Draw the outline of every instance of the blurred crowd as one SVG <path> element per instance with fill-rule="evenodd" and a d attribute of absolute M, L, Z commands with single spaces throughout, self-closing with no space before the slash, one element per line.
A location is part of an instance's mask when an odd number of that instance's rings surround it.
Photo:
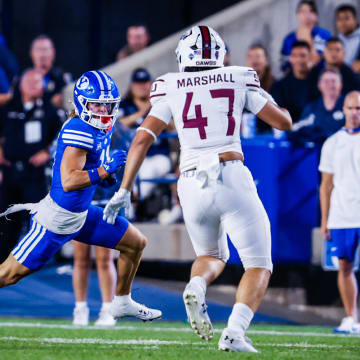
<path fill-rule="evenodd" d="M 273 96 L 278 105 L 289 110 L 293 119 L 293 129 L 287 133 L 275 131 L 251 114 L 244 113 L 240 135 L 246 139 L 259 136 L 286 139 L 299 146 L 311 141 L 321 146 L 326 139 L 344 125 L 343 103 L 345 94 L 353 90 L 360 90 L 360 30 L 355 7 L 348 5 L 339 5 L 335 11 L 336 34 L 318 26 L 318 9 L 314 1 L 301 0 L 296 8 L 297 28 L 283 39 L 281 51 L 281 68 L 284 76 L 275 80 L 269 62 L 266 44 L 254 43 L 247 49 L 246 64 L 239 64 L 231 55 L 229 47 L 224 65 L 244 65 L 254 68 L 259 75 L 261 86 Z M 7 46 L 4 37 L 0 37 L 0 212 L 15 202 L 36 202 L 45 196 L 51 173 L 51 163 L 56 135 L 67 117 L 63 107 L 62 89 L 72 81 L 72 76 L 63 69 L 55 65 L 56 50 L 52 39 L 46 35 L 40 35 L 33 40 L 29 47 L 29 55 L 32 61 L 32 67 L 21 72 L 22 65 Z M 143 221 L 158 221 L 166 225 L 181 221 L 182 215 L 176 193 L 176 184 L 179 147 L 173 125 L 170 125 L 167 132 L 154 143 L 139 173 L 139 177 L 133 197 L 132 220 Z M 127 150 L 137 128 L 150 110 L 149 94 L 153 78 L 147 68 L 136 68 L 130 75 L 128 92 L 122 95 L 119 119 L 115 126 L 112 146 L 113 150 L 122 149 Z M 115 61 L 120 61 L 148 46 L 151 38 L 148 28 L 143 24 L 134 24 L 127 29 L 127 44 L 118 51 Z M 11 221 L 1 221 L 2 237 L 9 237 L 9 244 L 14 244 L 27 225 L 20 216 Z M 103 205 L 117 188 L 115 184 L 112 188 L 99 188 L 94 201 Z M 0 254 L 9 252 L 1 249 Z M 8 241 L 1 241 L 2 247 Z"/>

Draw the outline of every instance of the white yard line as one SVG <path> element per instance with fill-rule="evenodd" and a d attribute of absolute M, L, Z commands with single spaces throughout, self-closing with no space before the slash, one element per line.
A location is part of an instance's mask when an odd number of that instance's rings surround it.
<path fill-rule="evenodd" d="M 9 337 L 0 337 L 0 341 L 13 341 L 30 342 L 64 344 L 89 344 L 112 345 L 139 345 L 152 346 L 148 349 L 157 349 L 159 345 L 198 345 L 202 347 L 208 346 L 208 343 L 204 342 L 177 341 L 161 340 L 154 339 L 142 340 L 129 339 L 117 340 L 108 340 L 100 338 L 79 338 L 75 339 L 67 338 L 30 338 L 7 336 Z M 266 344 L 259 344 L 260 347 L 275 347 L 318 348 L 341 348 L 344 346 L 338 345 L 316 344 L 299 343 L 291 344 L 277 344 L 270 343 Z M 217 347 L 210 347 L 216 349 L 216 348 Z"/>
<path fill-rule="evenodd" d="M 173 341 L 152 339 L 142 340 L 129 339 L 117 340 L 108 340 L 100 338 L 78 338 L 74 339 L 70 338 L 32 338 L 16 337 L 10 336 L 8 337 L 0 337 L 0 341 L 17 341 L 28 342 L 51 343 L 76 344 L 93 344 L 116 345 L 185 345 L 190 344 L 203 346 L 207 344 L 204 342 L 199 342 L 193 343 L 185 341 Z"/>
<path fill-rule="evenodd" d="M 123 326 L 121 325 L 113 327 L 99 327 L 93 326 L 79 327 L 75 327 L 69 324 L 48 324 L 37 322 L 0 322 L 0 327 L 14 327 L 37 328 L 51 328 L 58 329 L 81 330 L 109 330 L 113 331 L 116 330 L 120 331 L 122 330 L 135 331 L 142 330 L 140 331 L 159 332 L 192 332 L 191 328 L 164 327 L 140 326 Z M 264 330 L 248 330 L 247 335 L 263 335 L 286 336 L 298 336 L 321 337 L 336 337 L 359 338 L 360 334 L 338 334 L 328 333 L 306 332 L 300 332 Z M 214 333 L 221 333 L 222 329 L 214 329 Z"/>

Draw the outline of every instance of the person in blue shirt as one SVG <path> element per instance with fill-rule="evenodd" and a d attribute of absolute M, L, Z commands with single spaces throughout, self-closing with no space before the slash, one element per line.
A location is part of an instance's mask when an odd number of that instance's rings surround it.
<path fill-rule="evenodd" d="M 300 120 L 294 124 L 291 131 L 287 135 L 289 139 L 296 143 L 300 144 L 309 141 L 322 145 L 327 138 L 344 126 L 345 118 L 343 111 L 343 106 L 344 98 L 341 94 L 342 86 L 342 79 L 341 75 L 338 71 L 330 69 L 325 69 L 321 74 L 319 78 L 318 87 L 321 94 L 321 97 L 307 105 L 303 111 Z"/>
<path fill-rule="evenodd" d="M 137 270 L 146 241 L 146 237 L 123 217 L 117 215 L 112 226 L 103 220 L 103 209 L 90 204 L 98 183 L 106 180 L 126 163 L 126 153 L 122 151 L 114 152 L 111 157 L 107 152 L 111 139 L 113 126 L 116 120 L 120 98 L 116 84 L 110 76 L 101 71 L 88 71 L 80 77 L 74 86 L 74 102 L 75 108 L 59 133 L 53 170 L 52 182 L 49 194 L 38 203 L 16 204 L 0 215 L 1 217 L 20 210 L 29 210 L 32 215 L 29 231 L 17 244 L 7 259 L 0 266 L 0 287 L 14 284 L 24 277 L 39 269 L 68 241 L 72 239 L 88 244 L 119 250 L 116 295 L 111 304 L 111 312 L 114 317 L 134 316 L 145 321 L 161 318 L 161 311 L 147 308 L 131 299 L 131 288 L 133 279 Z"/>
<path fill-rule="evenodd" d="M 286 36 L 283 42 L 281 53 L 282 59 L 282 70 L 289 70 L 289 64 L 288 59 L 290 55 L 292 47 L 295 42 L 300 40 L 305 41 L 310 45 L 311 51 L 311 62 L 314 67 L 321 59 L 321 56 L 325 48 L 326 40 L 331 37 L 331 33 L 326 29 L 316 26 L 318 18 L 318 13 L 316 3 L 311 0 L 302 0 L 298 3 L 297 10 L 297 17 L 299 24 L 297 29 Z"/>

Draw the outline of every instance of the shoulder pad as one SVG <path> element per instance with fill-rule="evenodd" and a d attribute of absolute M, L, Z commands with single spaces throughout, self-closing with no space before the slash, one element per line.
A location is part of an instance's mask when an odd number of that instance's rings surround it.
<path fill-rule="evenodd" d="M 93 148 L 95 141 L 95 137 L 93 133 L 92 129 L 90 125 L 88 125 L 77 117 L 75 117 L 65 122 L 61 131 L 60 137 L 64 144 L 70 146 L 81 147 L 90 150 Z"/>
<path fill-rule="evenodd" d="M 161 76 L 154 81 L 150 92 L 150 100 L 152 105 L 153 105 L 157 102 L 164 100 L 166 95 L 166 78 L 165 76 Z"/>

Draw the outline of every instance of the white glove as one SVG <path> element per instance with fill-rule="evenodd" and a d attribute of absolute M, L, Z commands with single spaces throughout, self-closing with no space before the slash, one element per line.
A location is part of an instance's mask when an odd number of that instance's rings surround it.
<path fill-rule="evenodd" d="M 278 106 L 275 100 L 274 99 L 268 92 L 261 88 L 258 89 L 260 90 L 258 90 L 261 96 L 262 96 L 266 99 L 271 103 Z"/>
<path fill-rule="evenodd" d="M 120 209 L 124 208 L 125 210 L 125 216 L 128 217 L 129 213 L 128 214 L 131 204 L 130 195 L 131 195 L 130 191 L 126 190 L 127 189 L 120 188 L 118 192 L 116 192 L 107 204 L 104 210 L 103 215 L 103 220 L 110 224 L 114 224 L 117 216 L 120 210 Z"/>

